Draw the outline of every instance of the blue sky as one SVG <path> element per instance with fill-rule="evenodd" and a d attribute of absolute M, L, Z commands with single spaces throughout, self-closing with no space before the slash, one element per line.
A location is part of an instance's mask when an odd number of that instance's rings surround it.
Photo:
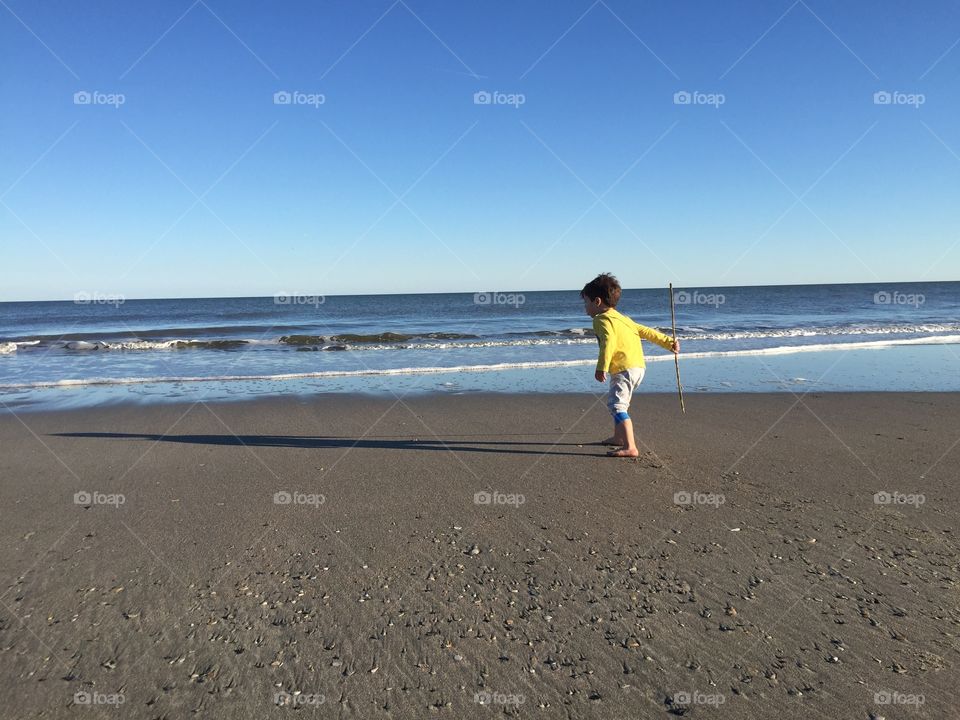
<path fill-rule="evenodd" d="M 0 137 L 1 300 L 69 298 L 80 291 L 151 297 L 270 295 L 282 291 L 332 294 L 577 288 L 598 271 L 614 271 L 626 287 L 933 280 L 960 278 L 960 85 L 960 5 L 953 3 L 784 1 L 667 3 L 585 0 L 450 2 L 431 0 L 255 3 L 218 0 L 142 3 L 3 0 L 0 4 Z M 475 92 L 500 92 L 497 103 L 475 104 Z M 298 92 L 297 103 L 275 104 L 275 92 Z M 875 92 L 897 93 L 889 104 L 875 104 Z M 75 92 L 97 93 L 90 104 L 76 104 Z M 691 104 L 675 103 L 677 93 L 691 92 Z"/>

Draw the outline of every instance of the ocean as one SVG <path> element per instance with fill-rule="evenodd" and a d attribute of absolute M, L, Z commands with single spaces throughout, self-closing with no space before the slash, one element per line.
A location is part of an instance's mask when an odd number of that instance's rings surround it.
<path fill-rule="evenodd" d="M 414 392 L 602 392 L 591 371 L 598 348 L 577 290 L 399 295 L 320 296 L 283 294 L 272 297 L 146 300 L 94 293 L 78 295 L 74 301 L 0 303 L 0 410 L 65 408 L 120 402 L 206 401 L 289 394 L 303 397 L 332 391 L 403 395 Z M 700 288 L 675 288 L 677 330 L 682 346 L 681 367 L 685 392 L 788 392 L 881 390 L 960 391 L 960 282 Z M 669 296 L 667 289 L 625 289 L 618 308 L 636 320 L 671 334 Z M 673 356 L 645 342 L 649 368 L 640 392 L 674 392 Z"/>

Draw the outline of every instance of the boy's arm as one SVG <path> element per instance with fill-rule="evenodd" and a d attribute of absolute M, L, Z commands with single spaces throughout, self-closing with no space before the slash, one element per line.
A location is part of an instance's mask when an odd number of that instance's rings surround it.
<path fill-rule="evenodd" d="M 673 342 L 673 338 L 666 335 L 653 328 L 648 327 L 641 324 L 637 323 L 636 328 L 638 335 L 642 338 L 657 344 L 666 350 L 672 351 Z"/>
<path fill-rule="evenodd" d="M 598 317 L 594 318 L 593 327 L 599 343 L 599 353 L 596 371 L 604 373 L 608 371 L 613 357 L 614 351 L 613 344 L 608 341 L 612 333 L 612 322 L 607 318 Z"/>

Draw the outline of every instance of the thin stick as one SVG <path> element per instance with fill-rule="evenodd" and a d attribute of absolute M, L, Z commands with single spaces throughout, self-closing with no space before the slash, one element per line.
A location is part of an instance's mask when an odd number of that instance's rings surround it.
<path fill-rule="evenodd" d="M 674 353 L 675 364 L 677 385 L 678 392 L 682 413 L 685 414 L 685 410 L 682 386 L 680 378 L 679 363 L 679 357 L 678 353 Z M 669 284 L 670 302 L 671 316 L 674 342 L 676 343 L 677 339 L 675 312 L 675 302 L 672 283 Z"/>

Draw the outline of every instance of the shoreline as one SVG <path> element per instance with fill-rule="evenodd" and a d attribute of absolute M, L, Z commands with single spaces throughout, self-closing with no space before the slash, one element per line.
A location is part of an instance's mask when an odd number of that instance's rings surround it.
<path fill-rule="evenodd" d="M 455 366 L 410 370 L 406 368 L 354 368 L 348 371 L 326 370 L 316 366 L 302 373 L 295 367 L 276 373 L 257 365 L 219 368 L 222 375 L 229 369 L 231 379 L 185 376 L 178 381 L 156 382 L 152 372 L 120 382 L 106 378 L 50 381 L 45 387 L 34 387 L 45 373 L 16 390 L 0 388 L 0 408 L 53 409 L 133 401 L 144 405 L 204 399 L 215 402 L 240 398 L 286 397 L 346 394 L 374 395 L 378 397 L 490 393 L 559 394 L 571 392 L 592 394 L 600 391 L 590 368 L 595 359 L 555 360 L 550 365 L 513 363 L 507 368 Z M 960 375 L 954 372 L 958 355 L 952 346 L 933 344 L 822 352 L 706 358 L 681 356 L 681 374 L 686 394 L 764 394 L 770 392 L 960 392 Z M 669 355 L 648 355 L 649 370 L 640 389 L 640 395 L 676 392 L 675 379 Z"/>

